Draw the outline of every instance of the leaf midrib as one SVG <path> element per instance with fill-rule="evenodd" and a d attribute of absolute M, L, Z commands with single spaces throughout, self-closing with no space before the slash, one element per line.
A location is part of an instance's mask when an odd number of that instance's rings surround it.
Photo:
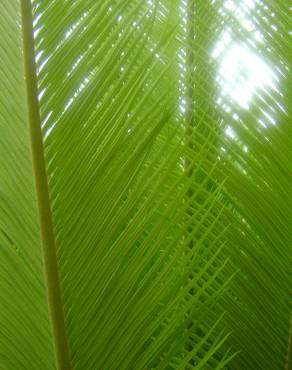
<path fill-rule="evenodd" d="M 48 304 L 49 317 L 52 330 L 52 336 L 56 362 L 56 366 L 58 370 L 71 370 L 69 351 L 64 317 L 64 313 L 59 276 L 55 238 L 54 234 L 47 176 L 41 127 L 37 82 L 35 59 L 35 52 L 33 34 L 33 25 L 32 8 L 30 0 L 20 0 L 21 17 L 22 21 L 23 47 L 25 81 L 28 113 L 28 128 L 30 140 L 30 145 L 38 211 L 40 228 L 40 233 L 43 261 L 43 266 L 46 285 Z"/>

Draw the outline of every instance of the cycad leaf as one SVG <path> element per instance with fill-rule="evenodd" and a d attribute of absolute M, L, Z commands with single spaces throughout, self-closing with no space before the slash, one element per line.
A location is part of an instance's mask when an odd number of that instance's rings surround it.
<path fill-rule="evenodd" d="M 3 52 L 3 80 L 6 86 L 18 76 L 18 81 L 7 99 L 3 94 L 1 103 L 7 112 L 1 121 L 7 140 L 2 147 L 3 172 L 10 170 L 6 181 L 18 182 L 14 164 L 21 163 L 21 170 L 27 169 L 23 182 L 18 178 L 19 188 L 10 184 L 4 188 L 1 212 L 1 251 L 3 258 L 1 278 L 4 301 L 2 319 L 9 339 L 1 348 L 1 366 L 7 370 L 23 367 L 29 369 L 49 368 L 70 369 L 134 369 L 180 367 L 220 363 L 220 358 L 214 356 L 225 340 L 214 325 L 220 315 L 211 311 L 225 286 L 222 274 L 228 264 L 220 253 L 224 238 L 218 218 L 223 207 L 217 187 L 206 187 L 212 171 L 200 182 L 195 177 L 195 172 L 183 164 L 189 149 L 184 140 L 185 129 L 174 112 L 177 98 L 175 65 L 169 55 L 175 44 L 173 36 L 178 24 L 174 23 L 176 6 L 166 8 L 159 3 L 146 4 L 139 0 L 130 3 L 98 4 L 94 1 L 78 2 L 33 2 L 33 36 L 29 1 L 23 1 L 13 6 L 0 3 L 8 14 L 7 29 L 14 38 L 15 54 L 10 55 L 6 43 Z M 22 219 L 27 231 L 30 221 L 34 227 L 34 239 L 27 241 L 18 229 L 21 223 L 14 220 L 14 211 L 19 218 L 22 213 L 11 209 L 10 198 L 21 199 L 20 208 L 29 207 L 28 216 Z M 20 286 L 10 297 L 11 283 L 7 274 L 22 274 L 28 264 L 31 275 L 28 287 Z M 23 303 L 28 313 L 27 321 L 9 309 L 19 307 L 16 298 L 24 295 L 28 298 Z M 17 267 L 8 264 L 17 257 L 17 253 L 27 259 Z M 20 135 L 23 142 L 23 150 L 13 144 Z M 21 40 L 21 33 L 23 37 L 25 70 L 21 66 L 23 62 Z M 214 139 L 210 135 L 201 146 L 205 148 Z M 15 327 L 6 323 L 14 321 L 14 315 L 20 320 Z M 199 150 L 192 161 L 201 163 Z M 19 121 L 20 131 L 14 124 L 14 114 Z M 198 321 L 198 317 L 209 313 L 208 319 Z M 14 155 L 6 150 L 6 145 L 16 150 Z M 39 307 L 34 300 L 34 294 L 39 294 Z M 32 343 L 32 352 L 22 343 Z M 20 103 L 14 106 L 14 94 Z M 30 341 L 27 332 L 37 338 Z M 37 333 L 41 322 L 42 334 Z M 34 56 L 37 64 L 34 72 Z"/>
<path fill-rule="evenodd" d="M 291 317 L 291 190 L 291 129 L 289 122 L 291 95 L 288 88 L 291 53 L 288 43 L 289 23 L 287 1 L 227 0 L 198 1 L 142 0 L 123 1 L 67 0 L 0 0 L 0 83 L 3 88 L 0 94 L 0 368 L 6 370 L 29 369 L 109 369 L 223 369 L 280 369 L 289 363 L 289 324 Z"/>

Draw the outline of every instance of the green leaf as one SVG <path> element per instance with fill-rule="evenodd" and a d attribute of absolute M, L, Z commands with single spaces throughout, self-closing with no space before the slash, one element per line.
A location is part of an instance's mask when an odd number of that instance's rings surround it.
<path fill-rule="evenodd" d="M 292 210 L 291 182 L 292 134 L 289 120 L 292 97 L 289 88 L 291 49 L 289 45 L 289 5 L 283 0 L 143 1 L 1 0 L 0 7 L 0 250 L 0 370 L 165 369 L 283 369 L 291 364 L 290 322 L 291 318 L 291 232 Z"/>

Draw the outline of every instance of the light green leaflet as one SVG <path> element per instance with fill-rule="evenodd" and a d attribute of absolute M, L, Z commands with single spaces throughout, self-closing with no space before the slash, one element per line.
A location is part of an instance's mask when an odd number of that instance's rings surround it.
<path fill-rule="evenodd" d="M 292 368 L 291 333 L 292 214 L 291 41 L 291 5 L 288 0 L 35 0 L 0 0 L 0 370 L 127 370 L 198 369 L 280 370 Z"/>

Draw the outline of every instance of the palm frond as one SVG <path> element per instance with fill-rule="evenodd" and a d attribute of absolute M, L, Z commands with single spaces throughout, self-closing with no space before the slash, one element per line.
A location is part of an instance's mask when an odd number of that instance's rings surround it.
<path fill-rule="evenodd" d="M 78 1 L 4 0 L 0 2 L 0 83 L 4 88 L 0 95 L 0 295 L 0 367 L 6 370 L 27 369 L 219 369 L 280 369 L 289 363 L 289 328 L 291 317 L 291 238 L 290 234 L 292 197 L 290 191 L 292 134 L 289 122 L 291 99 L 288 75 L 290 69 L 289 26 L 289 7 L 286 1 L 226 0 L 199 1 L 189 0 Z"/>

